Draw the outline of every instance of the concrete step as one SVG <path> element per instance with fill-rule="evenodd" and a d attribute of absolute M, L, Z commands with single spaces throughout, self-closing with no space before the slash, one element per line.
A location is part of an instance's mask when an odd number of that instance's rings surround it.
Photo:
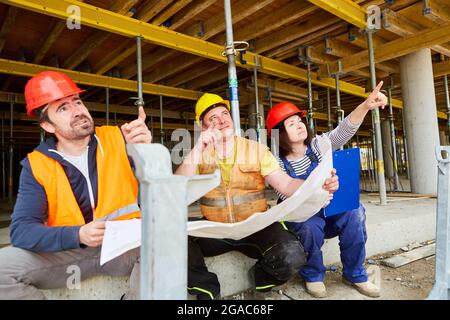
<path fill-rule="evenodd" d="M 368 197 L 364 197 L 364 203 L 366 207 L 368 240 L 366 246 L 367 257 L 400 248 L 414 242 L 423 242 L 435 238 L 436 199 L 421 199 L 404 202 L 398 202 L 392 203 L 387 206 L 381 206 L 367 203 Z M 218 276 L 221 286 L 221 296 L 229 296 L 250 289 L 250 283 L 248 277 L 248 271 L 255 261 L 237 252 L 230 252 L 216 257 L 206 258 L 206 263 L 210 271 L 215 272 Z M 46 291 L 47 296 L 52 299 L 118 299 L 127 289 L 127 278 L 113 278 L 104 276 L 84 281 L 80 290 L 59 289 Z M 340 262 L 338 238 L 326 240 L 322 249 L 324 256 L 324 263 L 328 265 Z"/>

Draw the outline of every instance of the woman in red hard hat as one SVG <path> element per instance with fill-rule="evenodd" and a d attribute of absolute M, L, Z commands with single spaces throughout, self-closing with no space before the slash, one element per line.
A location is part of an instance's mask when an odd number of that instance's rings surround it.
<path fill-rule="evenodd" d="M 138 119 L 120 127 L 112 126 L 95 127 L 91 115 L 79 96 L 83 91 L 64 73 L 53 71 L 45 71 L 34 76 L 26 83 L 25 96 L 27 113 L 32 117 L 38 117 L 39 126 L 51 135 L 23 159 L 18 194 L 12 217 L 10 236 L 12 246 L 0 249 L 0 299 L 45 299 L 44 293 L 38 289 L 65 287 L 73 274 L 67 268 L 77 266 L 82 280 L 97 274 L 120 275 L 130 275 L 133 270 L 139 270 L 139 249 L 131 250 L 100 266 L 100 252 L 104 234 L 106 220 L 123 220 L 141 217 L 138 202 L 138 184 L 133 172 L 126 150 L 126 143 L 151 143 L 151 134 L 145 123 L 145 113 L 141 106 Z M 139 293 L 139 276 L 130 279 L 130 290 L 124 298 L 137 298 Z"/>
<path fill-rule="evenodd" d="M 323 263 L 323 258 L 321 250 L 325 238 L 339 237 L 340 242 L 341 258 L 343 266 L 343 281 L 351 285 L 363 294 L 373 297 L 379 297 L 380 289 L 368 280 L 367 273 L 363 266 L 365 258 L 365 243 L 367 238 L 365 224 L 365 209 L 361 204 L 359 208 L 325 218 L 323 209 L 306 221 L 301 223 L 287 223 L 290 229 L 297 234 L 308 256 L 307 262 L 299 272 L 305 281 L 307 292 L 316 297 L 321 298 L 326 297 L 327 293 L 323 281 L 326 269 Z M 279 130 L 279 164 L 284 171 L 294 178 L 306 180 L 312 171 L 316 168 L 322 157 L 315 137 L 302 120 L 302 118 L 306 113 L 290 102 L 280 102 L 269 111 L 267 118 L 267 128 L 270 136 L 274 130 Z M 379 107 L 384 108 L 387 102 L 385 95 L 380 92 L 383 83 L 381 81 L 367 99 L 352 112 L 333 130 L 324 134 L 331 140 L 332 149 L 337 150 L 342 146 L 355 134 L 368 111 Z M 279 203 L 287 198 L 279 193 Z"/>

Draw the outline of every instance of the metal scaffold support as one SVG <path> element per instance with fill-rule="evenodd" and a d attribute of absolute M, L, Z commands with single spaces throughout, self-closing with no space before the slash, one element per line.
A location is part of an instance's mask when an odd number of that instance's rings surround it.
<path fill-rule="evenodd" d="M 447 133 L 449 141 L 450 144 L 450 100 L 448 84 L 448 75 L 444 75 L 444 88 L 446 103 L 447 122 Z"/>
<path fill-rule="evenodd" d="M 258 56 L 255 56 L 255 68 L 253 68 L 254 87 L 255 95 L 255 119 L 256 127 L 257 141 L 261 143 L 261 123 L 262 117 L 260 112 L 259 99 L 258 85 L 257 74 L 259 65 L 259 61 Z"/>
<path fill-rule="evenodd" d="M 334 130 L 333 129 L 333 127 L 331 117 L 331 102 L 330 89 L 328 88 L 326 89 L 327 105 L 327 123 L 328 131 Z"/>
<path fill-rule="evenodd" d="M 274 130 L 271 135 L 270 138 L 270 146 L 272 153 L 276 156 L 278 156 L 279 152 L 278 147 L 278 142 L 279 138 L 278 134 L 278 130 Z M 267 94 L 269 102 L 270 109 L 272 109 L 273 105 L 272 96 L 272 89 L 270 85 L 267 88 Z"/>
<path fill-rule="evenodd" d="M 106 125 L 109 125 L 109 89 L 107 86 L 105 89 L 106 102 L 105 100 L 106 108 Z"/>
<path fill-rule="evenodd" d="M 139 107 L 144 106 L 145 104 L 143 97 L 143 89 L 142 68 L 142 37 L 138 36 L 136 38 L 137 58 L 137 88 L 138 96 L 136 100 L 135 105 Z"/>
<path fill-rule="evenodd" d="M 8 192 L 8 198 L 10 203 L 14 202 L 13 201 L 13 168 L 14 166 L 13 161 L 13 157 L 14 153 L 13 146 L 14 141 L 13 138 L 14 113 L 13 111 L 14 105 L 13 96 L 11 96 L 10 101 L 10 133 L 9 154 L 9 165 Z"/>
<path fill-rule="evenodd" d="M 225 51 L 221 54 L 227 57 L 228 67 L 228 82 L 230 97 L 231 107 L 231 111 L 236 135 L 241 137 L 240 118 L 239 104 L 238 89 L 238 83 L 236 71 L 236 51 L 244 51 L 249 47 L 248 43 L 244 42 L 235 42 L 233 36 L 232 16 L 231 11 L 231 7 L 230 0 L 224 0 L 225 19 L 226 31 L 226 42 Z M 243 49 L 236 49 L 234 45 L 239 43 L 247 46 Z"/>
<path fill-rule="evenodd" d="M 139 180 L 140 204 L 142 217 L 140 278 L 140 299 L 145 300 L 167 299 L 174 300 L 187 300 L 187 262 L 188 258 L 187 249 L 187 222 L 189 205 L 220 184 L 220 173 L 218 169 L 214 174 L 189 176 L 173 175 L 169 150 L 161 144 L 127 144 L 127 152 L 132 158 L 136 167 L 136 176 Z"/>
<path fill-rule="evenodd" d="M 393 167 L 393 188 L 395 191 L 399 190 L 398 164 L 397 158 L 397 154 L 395 128 L 394 118 L 392 104 L 392 96 L 393 80 L 391 77 L 391 82 L 389 88 L 387 89 L 388 95 L 389 118 L 390 132 L 391 144 L 391 148 Z"/>
<path fill-rule="evenodd" d="M 161 94 L 159 97 L 160 104 L 159 102 L 160 108 L 160 140 L 161 144 L 164 144 L 164 137 L 163 114 L 163 98 Z"/>
<path fill-rule="evenodd" d="M 445 147 L 441 146 L 436 148 L 436 155 L 438 162 L 438 182 L 437 205 L 436 230 L 436 258 L 435 279 L 435 283 L 427 299 L 432 300 L 450 300 L 450 203 L 449 198 L 450 172 L 450 147 L 446 146 Z"/>
<path fill-rule="evenodd" d="M 312 81 L 311 68 L 312 63 L 309 58 L 307 54 L 307 51 L 305 47 L 300 47 L 298 50 L 298 59 L 302 62 L 304 63 L 307 68 L 307 85 L 308 107 L 308 111 L 307 115 L 309 128 L 311 129 L 314 134 L 315 134 L 314 112 L 313 105 Z"/>
<path fill-rule="evenodd" d="M 311 63 L 310 61 L 306 61 L 305 63 L 307 67 L 307 77 L 308 97 L 308 116 L 309 126 L 312 131 L 315 132 L 314 117 L 313 107 L 312 94 L 312 90 L 311 71 Z"/>
<path fill-rule="evenodd" d="M 4 126 L 5 112 L 2 112 L 1 127 L 2 132 L 1 135 L 2 155 L 2 198 L 6 198 L 6 169 L 5 152 L 6 154 L 5 145 L 5 139 Z"/>
<path fill-rule="evenodd" d="M 372 121 L 374 132 L 375 143 L 376 161 L 377 178 L 379 190 L 380 201 L 380 205 L 387 205 L 386 192 L 386 187 L 384 171 L 384 166 L 382 145 L 381 134 L 380 117 L 378 108 L 376 108 L 371 111 L 372 113 Z M 375 63 L 373 42 L 373 38 L 372 38 L 374 31 L 373 29 L 367 29 L 366 33 L 368 45 L 369 58 L 369 62 L 371 78 L 371 86 L 372 90 L 376 88 L 376 78 Z"/>
<path fill-rule="evenodd" d="M 272 89 L 270 85 L 268 86 L 267 87 L 267 95 L 269 103 L 270 110 L 273 106 L 272 95 Z"/>
<path fill-rule="evenodd" d="M 342 73 L 342 64 L 340 60 L 338 60 L 338 71 L 331 76 L 335 78 L 336 98 L 336 104 L 335 111 L 336 109 L 337 126 L 341 123 L 344 118 L 344 109 L 343 111 L 341 107 L 340 86 L 340 76 Z M 339 150 L 343 150 L 343 146 L 339 148 L 341 149 Z"/>

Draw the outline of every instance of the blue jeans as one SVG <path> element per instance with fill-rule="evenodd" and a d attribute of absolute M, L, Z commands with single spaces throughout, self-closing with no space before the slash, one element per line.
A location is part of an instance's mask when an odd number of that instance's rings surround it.
<path fill-rule="evenodd" d="M 307 254 L 307 263 L 300 269 L 299 274 L 306 282 L 314 282 L 323 281 L 326 269 L 323 263 L 323 257 L 321 249 L 325 239 L 327 239 L 339 236 L 339 242 L 341 257 L 341 261 L 343 265 L 343 276 L 349 281 L 355 283 L 363 282 L 367 281 L 367 274 L 363 265 L 365 258 L 365 245 L 367 238 L 365 223 L 365 208 L 361 205 L 353 210 L 329 217 L 324 217 L 322 210 L 306 221 L 301 223 L 289 223 L 289 228 L 296 233 Z"/>

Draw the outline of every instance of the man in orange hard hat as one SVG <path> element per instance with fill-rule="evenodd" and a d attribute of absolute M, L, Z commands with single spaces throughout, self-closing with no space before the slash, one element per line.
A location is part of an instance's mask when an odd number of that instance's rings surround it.
<path fill-rule="evenodd" d="M 100 266 L 100 251 L 105 230 L 105 221 L 140 218 L 140 210 L 137 202 L 138 184 L 125 148 L 127 143 L 151 143 L 152 137 L 145 123 L 145 112 L 140 106 L 138 119 L 124 125 L 120 128 L 113 126 L 94 127 L 93 119 L 78 95 L 83 92 L 64 72 L 46 71 L 36 75 L 29 80 L 25 88 L 26 112 L 32 117 L 38 117 L 39 126 L 52 136 L 44 141 L 21 162 L 22 166 L 18 195 L 13 213 L 10 234 L 12 246 L 0 249 L 0 299 L 46 299 L 40 289 L 64 287 L 72 273 L 68 268 L 78 267 L 81 280 L 98 274 L 119 275 L 131 275 L 130 290 L 124 298 L 137 298 L 139 290 L 139 248 L 130 251 Z"/>
<path fill-rule="evenodd" d="M 273 155 L 267 147 L 255 141 L 239 137 L 234 134 L 234 127 L 230 112 L 230 103 L 215 94 L 205 93 L 197 102 L 195 110 L 197 123 L 202 126 L 202 132 L 194 147 L 175 172 L 180 175 L 209 174 L 220 168 L 222 180 L 221 184 L 200 199 L 201 212 L 207 220 L 225 223 L 233 223 L 245 220 L 257 212 L 267 211 L 267 203 L 264 192 L 266 182 L 285 196 L 291 196 L 305 181 L 292 178 L 282 171 Z M 189 237 L 188 246 L 188 282 L 189 292 L 196 295 L 200 299 L 213 299 L 220 295 L 220 284 L 216 275 L 208 270 L 204 261 L 204 256 L 215 256 L 229 251 L 236 250 L 258 260 L 250 272 L 250 277 L 254 279 L 255 290 L 265 292 L 288 281 L 306 261 L 303 248 L 296 236 L 285 228 L 285 224 L 277 222 L 240 240 Z M 338 187 L 337 176 L 327 179 L 324 189 L 334 193 Z"/>

